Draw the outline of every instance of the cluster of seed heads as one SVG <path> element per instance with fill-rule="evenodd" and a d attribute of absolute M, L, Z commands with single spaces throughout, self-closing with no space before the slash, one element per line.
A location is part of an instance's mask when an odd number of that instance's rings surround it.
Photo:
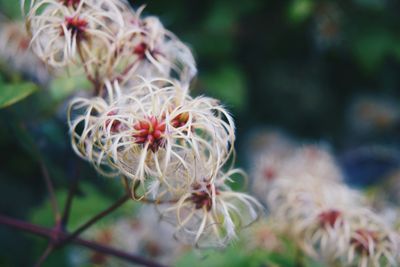
<path fill-rule="evenodd" d="M 157 17 L 141 15 L 143 7 L 135 11 L 123 0 L 31 0 L 29 4 L 22 0 L 22 8 L 26 13 L 26 26 L 31 36 L 31 48 L 52 70 L 71 73 L 84 73 L 93 86 L 96 95 L 88 97 L 76 97 L 69 103 L 68 118 L 73 149 L 82 158 L 92 163 L 98 172 L 105 176 L 122 178 L 132 191 L 132 196 L 137 200 L 144 200 L 156 203 L 162 218 L 176 226 L 174 234 L 179 240 L 199 246 L 224 246 L 235 237 L 239 228 L 248 225 L 258 217 L 260 206 L 256 200 L 246 194 L 232 191 L 227 184 L 236 175 L 245 175 L 242 171 L 233 168 L 235 132 L 234 122 L 230 114 L 217 100 L 203 96 L 195 97 L 190 95 L 190 84 L 197 71 L 192 53 L 174 34 L 165 29 Z"/>
<path fill-rule="evenodd" d="M 272 147 L 258 155 L 259 163 L 255 168 L 253 189 L 256 194 L 264 203 L 270 212 L 270 219 L 276 222 L 276 231 L 289 235 L 305 253 L 329 266 L 357 266 L 361 267 L 378 266 L 398 266 L 400 251 L 399 243 L 400 237 L 391 224 L 372 210 L 368 202 L 360 192 L 351 189 L 344 184 L 342 175 L 333 157 L 327 150 L 316 146 L 297 147 L 284 140 L 278 140 L 279 145 Z"/>

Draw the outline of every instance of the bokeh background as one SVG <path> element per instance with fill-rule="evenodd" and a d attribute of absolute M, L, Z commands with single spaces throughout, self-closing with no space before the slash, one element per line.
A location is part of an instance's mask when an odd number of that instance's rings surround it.
<path fill-rule="evenodd" d="M 301 142 L 322 143 L 331 147 L 342 167 L 350 184 L 367 191 L 385 184 L 385 176 L 400 166 L 400 15 L 400 2 L 395 0 L 362 0 L 324 1 L 310 0 L 274 1 L 233 1 L 225 0 L 189 1 L 179 0 L 161 1 L 131 1 L 134 8 L 146 3 L 145 14 L 158 15 L 165 26 L 193 49 L 198 64 L 199 76 L 194 82 L 194 94 L 206 94 L 221 99 L 236 118 L 237 130 L 238 166 L 251 170 L 252 164 L 248 157 L 266 132 L 278 130 Z M 71 150 L 65 116 L 66 101 L 76 90 L 86 87 L 81 79 L 69 80 L 59 78 L 51 81 L 47 90 L 39 89 L 21 102 L 0 111 L 0 213 L 50 226 L 52 221 L 47 191 L 42 177 L 41 164 L 45 164 L 55 184 L 60 201 L 65 200 L 68 187 L 73 179 L 81 178 L 81 186 L 73 206 L 71 228 L 108 206 L 121 192 L 119 185 L 99 176 L 87 163 L 80 160 Z M 42 240 L 0 226 L 0 266 L 29 266 L 36 261 L 46 244 Z M 200 262 L 191 251 L 179 261 L 181 266 L 194 262 L 200 266 L 222 266 L 227 263 L 231 266 L 243 266 L 252 260 L 251 256 L 238 259 L 235 247 L 221 253 L 211 254 Z M 10 69 L 6 61 L 2 61 L 0 67 L 0 90 L 26 84 L 27 77 Z M 45 266 L 73 266 L 70 247 L 51 255 Z M 20 19 L 18 1 L 0 0 L 0 12 L 11 19 Z M 113 216 L 136 208 L 132 203 Z M 289 260 L 284 264 L 278 260 L 277 266 L 291 266 Z"/>

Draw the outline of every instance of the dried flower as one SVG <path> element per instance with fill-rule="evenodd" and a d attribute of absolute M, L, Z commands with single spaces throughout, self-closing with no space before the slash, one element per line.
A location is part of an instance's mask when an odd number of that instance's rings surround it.
<path fill-rule="evenodd" d="M 0 25 L 0 58 L 5 61 L 11 67 L 25 75 L 30 79 L 41 84 L 46 84 L 49 82 L 50 78 L 49 74 L 45 66 L 31 50 L 29 46 L 30 38 L 26 32 L 22 23 L 18 22 L 2 22 Z"/>
<path fill-rule="evenodd" d="M 124 0 L 32 0 L 26 19 L 27 28 L 32 36 L 31 45 L 36 54 L 50 66 L 68 70 L 72 66 L 79 72 L 83 72 L 92 84 L 96 96 L 89 98 L 73 98 L 67 114 L 73 148 L 79 156 L 93 164 L 98 172 L 105 176 L 122 176 L 131 188 L 132 198 L 161 205 L 170 205 L 161 214 L 166 215 L 176 211 L 176 235 L 193 244 L 201 246 L 223 246 L 235 237 L 238 229 L 254 221 L 258 216 L 260 205 L 256 200 L 246 194 L 231 191 L 225 182 L 232 181 L 231 176 L 242 172 L 227 167 L 227 162 L 233 162 L 235 134 L 235 127 L 231 115 L 217 100 L 206 97 L 190 97 L 189 92 L 190 81 L 197 72 L 191 50 L 162 25 L 158 18 L 151 16 L 141 18 L 142 6 L 135 13 Z M 107 233 L 100 237 L 110 243 L 113 239 L 113 235 Z M 104 258 L 94 257 L 96 263 L 104 263 Z M 225 174 L 224 168 L 230 169 Z M 26 2 L 22 1 L 23 9 Z"/>
<path fill-rule="evenodd" d="M 118 59 L 115 65 L 122 70 L 117 77 L 122 84 L 129 81 L 132 73 L 148 78 L 157 77 L 163 77 L 168 78 L 173 76 L 185 84 L 189 83 L 197 72 L 195 62 L 192 54 L 189 48 L 184 44 L 173 34 L 164 28 L 158 17 L 150 16 L 144 18 L 140 18 L 144 5 L 136 13 L 125 13 L 126 26 L 120 39 L 118 39 L 114 54 L 118 54 Z"/>
<path fill-rule="evenodd" d="M 126 91 L 130 92 L 107 104 L 101 98 L 90 101 L 84 99 L 75 101 L 71 105 L 71 111 L 79 109 L 85 105 L 84 115 L 79 116 L 70 123 L 73 136 L 73 144 L 76 150 L 84 157 L 96 164 L 103 164 L 110 165 L 124 175 L 136 181 L 144 182 L 145 178 L 154 177 L 164 178 L 171 163 L 178 162 L 188 170 L 187 158 L 203 159 L 197 161 L 208 166 L 214 173 L 227 162 L 232 153 L 232 145 L 234 141 L 234 128 L 233 121 L 228 113 L 212 99 L 203 97 L 193 98 L 185 95 L 185 90 L 175 83 L 171 82 L 162 87 L 158 86 L 160 80 L 146 81 Z M 83 124 L 84 128 L 80 134 L 77 133 L 79 124 Z M 121 89 L 116 89 L 116 95 L 120 94 Z M 102 107 L 94 110 L 93 106 Z M 168 80 L 162 80 L 165 84 Z M 180 124 L 176 123 L 180 119 Z"/>
<path fill-rule="evenodd" d="M 258 196 L 264 200 L 270 212 L 271 220 L 276 224 L 275 229 L 279 232 L 287 235 L 296 242 L 303 251 L 314 258 L 330 266 L 341 264 L 345 266 L 357 266 L 364 267 L 371 266 L 394 265 L 398 252 L 398 238 L 388 226 L 367 208 L 368 204 L 366 200 L 359 192 L 349 189 L 342 181 L 342 176 L 332 156 L 324 150 L 316 147 L 309 146 L 301 149 L 292 149 L 296 152 L 272 155 L 266 152 L 262 162 L 256 170 L 254 185 Z"/>
<path fill-rule="evenodd" d="M 188 192 L 181 196 L 178 202 L 172 205 L 166 205 L 161 208 L 162 219 L 167 221 L 176 226 L 175 235 L 178 240 L 201 247 L 223 247 L 233 239 L 237 238 L 237 231 L 241 228 L 248 226 L 257 219 L 262 209 L 260 205 L 255 199 L 248 195 L 238 192 L 231 191 L 226 182 L 234 173 L 240 173 L 240 170 L 231 170 L 226 173 L 219 173 L 219 177 L 212 179 L 213 178 L 196 179 Z"/>
<path fill-rule="evenodd" d="M 31 44 L 34 51 L 40 58 L 50 66 L 55 67 L 64 67 L 73 63 L 76 65 L 82 64 L 86 72 L 93 80 L 97 76 L 105 73 L 112 59 L 110 50 L 113 45 L 113 41 L 119 34 L 116 29 L 124 27 L 124 21 L 121 15 L 122 1 L 105 1 L 83 0 L 75 2 L 51 0 L 53 1 L 32 1 L 30 10 L 26 17 L 26 22 L 27 28 L 32 36 Z"/>
<path fill-rule="evenodd" d="M 352 231 L 347 256 L 343 262 L 346 264 L 354 264 L 360 267 L 377 266 L 396 266 L 399 261 L 399 235 L 392 230 L 390 228 L 385 222 L 372 212 L 370 210 L 361 216 L 355 216 L 351 219 L 350 223 Z"/>

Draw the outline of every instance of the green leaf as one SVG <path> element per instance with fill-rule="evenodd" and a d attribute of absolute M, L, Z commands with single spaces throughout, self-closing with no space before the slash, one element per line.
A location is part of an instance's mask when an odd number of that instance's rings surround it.
<path fill-rule="evenodd" d="M 32 83 L 22 83 L 20 84 L 4 84 L 0 85 L 0 108 L 4 108 L 16 103 L 27 97 L 33 93 L 38 89 L 36 85 Z"/>
<path fill-rule="evenodd" d="M 116 196 L 115 199 L 111 199 L 103 194 L 89 183 L 81 182 L 79 185 L 80 193 L 74 198 L 68 225 L 70 229 L 74 229 L 111 205 L 121 196 Z M 45 201 L 42 205 L 35 209 L 31 214 L 31 221 L 34 223 L 45 226 L 50 227 L 54 224 L 54 214 L 53 214 L 50 201 Z M 115 217 L 128 214 L 132 214 L 135 208 L 135 203 L 130 201 L 101 220 L 102 223 Z M 64 207 L 67 198 L 68 192 L 60 189 L 56 191 L 56 197 L 60 207 Z M 109 182 L 112 183 L 118 182 L 110 180 Z"/>
<path fill-rule="evenodd" d="M 21 17 L 20 1 L 14 1 L 4 0 L 0 0 L 0 10 L 1 10 L 4 15 L 5 13 L 8 17 L 15 18 L 19 18 Z"/>
<path fill-rule="evenodd" d="M 314 7 L 314 2 L 311 0 L 293 0 L 288 9 L 288 17 L 291 22 L 296 23 L 300 23 L 304 21 L 312 14 Z"/>
<path fill-rule="evenodd" d="M 352 51 L 357 60 L 363 68 L 367 71 L 373 71 L 380 67 L 386 58 L 391 56 L 395 56 L 396 58 L 400 58 L 400 49 L 398 45 L 398 40 L 392 32 L 379 29 L 371 29 L 367 32 L 365 32 L 355 36 L 352 42 Z"/>
<path fill-rule="evenodd" d="M 240 69 L 233 65 L 229 65 L 214 72 L 206 74 L 200 78 L 204 83 L 208 94 L 209 94 L 221 100 L 231 106 L 239 110 L 243 110 L 247 102 L 247 95 L 245 77 Z"/>
<path fill-rule="evenodd" d="M 86 90 L 90 88 L 90 84 L 86 77 L 82 76 L 78 76 L 70 77 L 67 76 L 63 77 L 58 77 L 58 78 L 51 81 L 49 88 L 50 95 L 54 101 L 62 101 L 64 100 L 72 94 L 79 90 Z"/>

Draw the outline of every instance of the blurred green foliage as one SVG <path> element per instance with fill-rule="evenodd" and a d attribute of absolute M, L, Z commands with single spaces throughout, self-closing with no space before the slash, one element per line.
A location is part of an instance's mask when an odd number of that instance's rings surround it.
<path fill-rule="evenodd" d="M 95 187 L 83 181 L 80 185 L 78 195 L 73 201 L 73 205 L 68 223 L 68 227 L 73 230 L 93 217 L 93 215 L 98 213 L 109 207 L 114 199 L 109 196 L 103 194 Z M 29 217 L 30 222 L 45 226 L 50 227 L 54 225 L 54 215 L 51 208 L 51 204 L 49 201 L 44 203 L 41 207 L 36 208 Z M 113 213 L 114 218 L 126 214 L 134 213 L 135 207 L 134 202 L 130 202 Z M 60 207 L 63 208 L 67 198 L 67 190 L 61 189 L 56 192 L 57 201 L 61 204 Z M 124 191 L 122 191 L 115 195 L 118 197 L 123 195 Z M 106 217 L 102 222 L 106 221 L 111 219 Z M 119 180 L 114 182 L 118 184 Z"/>
<path fill-rule="evenodd" d="M 3 108 L 11 105 L 23 99 L 33 93 L 37 90 L 37 86 L 35 84 L 31 83 L 19 83 L 14 85 L 12 84 L 0 84 L 1 91 L 0 92 L 0 108 Z"/>
<path fill-rule="evenodd" d="M 131 1 L 134 8 L 146 3 L 145 15 L 152 14 L 159 16 L 167 28 L 191 46 L 198 62 L 199 76 L 194 84 L 194 94 L 206 94 L 221 99 L 230 109 L 236 118 L 239 149 L 243 146 L 246 135 L 254 127 L 266 125 L 277 125 L 300 137 L 328 140 L 341 147 L 346 141 L 345 125 L 347 108 L 355 96 L 362 94 L 381 95 L 400 99 L 400 1 L 390 0 L 355 0 L 319 1 L 315 0 L 265 1 L 260 0 L 244 1 L 215 0 L 197 1 L 174 0 L 170 1 L 141 1 Z M 99 177 L 91 167 L 76 156 L 70 147 L 65 115 L 65 101 L 75 92 L 89 87 L 82 76 L 73 79 L 59 78 L 52 81 L 48 90 L 38 89 L 2 64 L 0 75 L 0 108 L 16 103 L 0 111 L 0 118 L 3 123 L 0 129 L 0 149 L 4 152 L 0 156 L 0 212 L 49 226 L 52 221 L 48 199 L 38 161 L 43 160 L 55 182 L 60 203 L 65 200 L 67 189 L 72 179 L 78 177 L 84 181 L 73 206 L 72 227 L 105 207 L 121 194 L 118 182 Z M 243 249 L 244 244 L 237 243 L 223 252 L 208 252 L 206 257 L 191 252 L 178 261 L 178 266 L 295 266 L 293 257 L 296 253 L 288 246 L 286 254 L 270 254 L 263 252 L 246 253 Z M 44 249 L 45 242 L 0 226 L 0 266 L 30 266 Z M 10 18 L 19 18 L 19 1 L 0 0 L 0 11 Z M 61 251 L 51 257 L 45 266 L 68 266 L 67 253 Z M 308 259 L 304 259 L 304 266 L 318 266 Z M 243 153 L 239 153 L 240 165 L 244 165 Z M 124 209 L 135 209 L 128 205 Z M 21 257 L 21 247 L 25 255 Z"/>
<path fill-rule="evenodd" d="M 82 91 L 90 89 L 90 82 L 83 76 L 75 76 L 72 78 L 68 76 L 66 77 L 60 77 L 52 80 L 49 86 L 49 91 L 51 98 L 58 102 L 63 101 L 75 92 L 80 91 Z"/>
<path fill-rule="evenodd" d="M 288 5 L 288 19 L 292 22 L 297 24 L 302 22 L 309 18 L 312 14 L 314 9 L 315 3 L 314 1 L 310 0 L 293 0 L 291 4 Z"/>

